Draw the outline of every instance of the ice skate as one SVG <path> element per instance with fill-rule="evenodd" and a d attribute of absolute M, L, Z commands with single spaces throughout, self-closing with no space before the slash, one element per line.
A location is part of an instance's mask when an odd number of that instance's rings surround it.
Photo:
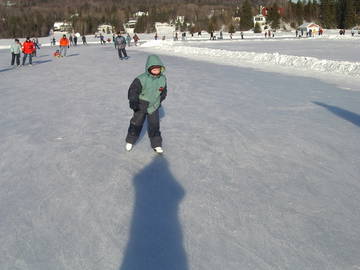
<path fill-rule="evenodd" d="M 154 150 L 156 153 L 161 154 L 164 152 L 162 148 L 163 147 L 155 147 Z"/>
<path fill-rule="evenodd" d="M 125 145 L 126 151 L 131 151 L 133 147 L 133 144 L 129 143 L 126 143 L 126 147 Z"/>

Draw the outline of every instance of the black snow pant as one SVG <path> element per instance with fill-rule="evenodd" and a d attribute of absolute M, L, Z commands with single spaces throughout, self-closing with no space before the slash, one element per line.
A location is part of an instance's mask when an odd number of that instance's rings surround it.
<path fill-rule="evenodd" d="M 16 58 L 16 63 L 18 67 L 20 64 L 20 54 L 16 54 L 12 53 L 12 56 L 11 65 L 14 65 L 15 61 Z"/>
<path fill-rule="evenodd" d="M 124 48 L 118 48 L 118 52 L 120 60 L 121 59 L 123 59 L 122 53 L 124 56 L 125 57 L 127 57 L 126 49 Z"/>
<path fill-rule="evenodd" d="M 28 55 L 29 57 L 29 64 L 32 65 L 32 54 L 24 54 L 23 57 L 22 65 L 25 65 L 26 59 Z"/>
<path fill-rule="evenodd" d="M 152 149 L 153 148 L 162 146 L 162 139 L 160 129 L 159 109 L 150 114 L 146 112 L 141 110 L 134 112 L 134 114 L 130 121 L 130 123 L 126 140 L 127 143 L 135 144 L 141 132 L 145 118 L 147 118 L 148 126 L 148 135 L 150 139 Z"/>

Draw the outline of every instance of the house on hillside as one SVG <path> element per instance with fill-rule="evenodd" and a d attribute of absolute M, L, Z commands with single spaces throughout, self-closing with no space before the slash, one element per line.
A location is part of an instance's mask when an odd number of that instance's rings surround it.
<path fill-rule="evenodd" d="M 176 29 L 175 25 L 167 23 L 163 23 L 157 22 L 155 24 L 156 34 L 157 32 L 158 36 L 163 37 L 169 36 L 172 37 Z"/>
<path fill-rule="evenodd" d="M 133 34 L 134 34 L 134 31 L 137 21 L 136 19 L 130 19 L 127 23 L 123 24 L 124 29 L 126 33 Z"/>
<path fill-rule="evenodd" d="M 148 16 L 148 12 L 145 12 L 139 11 L 133 14 L 133 15 L 135 18 L 144 16 Z"/>
<path fill-rule="evenodd" d="M 259 14 L 253 17 L 254 28 L 257 22 L 261 28 L 262 32 L 264 30 L 266 23 L 267 25 L 266 21 L 266 17 L 264 15 L 260 14 Z"/>
<path fill-rule="evenodd" d="M 273 9 L 270 7 L 271 8 L 260 6 L 259 9 L 260 9 L 260 13 L 264 16 L 267 16 L 269 12 L 269 10 Z M 278 11 L 279 15 L 283 17 L 285 14 L 285 9 L 281 7 L 279 7 L 277 11 Z"/>
<path fill-rule="evenodd" d="M 114 31 L 115 27 L 111 25 L 105 24 L 101 24 L 103 25 L 99 25 L 97 29 L 98 32 L 101 33 L 106 34 L 110 34 L 114 33 Z"/>
<path fill-rule="evenodd" d="M 67 22 L 55 22 L 53 26 L 53 31 L 56 32 L 71 32 L 72 30 L 72 24 Z"/>
<path fill-rule="evenodd" d="M 6 1 L 2 4 L 6 7 L 11 7 L 16 6 L 16 2 L 11 1 L 9 0 L 10 1 Z"/>
<path fill-rule="evenodd" d="M 175 19 L 176 23 L 180 23 L 183 24 L 185 20 L 185 16 L 177 16 L 176 21 Z"/>
<path fill-rule="evenodd" d="M 301 34 L 303 37 L 304 35 L 308 36 L 311 31 L 311 36 L 318 34 L 321 28 L 319 25 L 311 22 L 312 23 L 305 23 L 299 26 L 297 29 Z"/>

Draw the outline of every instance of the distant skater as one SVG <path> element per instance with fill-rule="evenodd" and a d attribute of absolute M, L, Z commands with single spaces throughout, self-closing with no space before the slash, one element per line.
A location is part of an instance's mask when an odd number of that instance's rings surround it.
<path fill-rule="evenodd" d="M 128 56 L 126 50 L 126 41 L 125 37 L 122 36 L 120 32 L 118 32 L 118 35 L 115 40 L 116 48 L 118 49 L 118 53 L 120 60 L 127 59 L 128 59 Z"/>
<path fill-rule="evenodd" d="M 77 42 L 78 38 L 75 34 L 73 38 L 74 46 L 77 46 Z"/>
<path fill-rule="evenodd" d="M 68 40 L 65 34 L 64 34 L 62 38 L 60 40 L 60 53 L 61 57 L 66 57 L 67 51 L 68 47 L 69 49 L 70 44 L 69 39 Z"/>
<path fill-rule="evenodd" d="M 12 55 L 11 63 L 12 67 L 15 63 L 15 59 L 16 61 L 16 65 L 19 66 L 20 66 L 20 61 L 21 47 L 22 49 L 19 39 L 15 39 L 15 41 L 11 46 L 10 50 Z"/>
<path fill-rule="evenodd" d="M 137 34 L 134 34 L 133 38 L 134 42 L 134 44 L 136 47 L 139 40 L 139 38 Z"/>
<path fill-rule="evenodd" d="M 88 45 L 86 40 L 86 36 L 84 35 L 82 35 L 82 39 L 83 45 Z"/>
<path fill-rule="evenodd" d="M 130 47 L 131 45 L 131 37 L 128 32 L 126 38 L 127 46 Z"/>

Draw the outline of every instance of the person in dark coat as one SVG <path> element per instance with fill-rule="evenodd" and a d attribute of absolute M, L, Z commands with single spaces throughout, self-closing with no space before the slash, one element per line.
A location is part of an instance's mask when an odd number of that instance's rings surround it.
<path fill-rule="evenodd" d="M 82 35 L 82 39 L 83 45 L 87 45 L 86 36 L 84 35 Z"/>
<path fill-rule="evenodd" d="M 118 53 L 120 60 L 127 59 L 128 59 L 128 56 L 126 50 L 126 41 L 125 37 L 122 36 L 120 32 L 119 31 L 118 35 L 115 40 L 116 48 L 118 49 Z"/>
<path fill-rule="evenodd" d="M 135 33 L 133 37 L 134 43 L 136 47 L 139 40 L 139 38 L 137 34 Z"/>

